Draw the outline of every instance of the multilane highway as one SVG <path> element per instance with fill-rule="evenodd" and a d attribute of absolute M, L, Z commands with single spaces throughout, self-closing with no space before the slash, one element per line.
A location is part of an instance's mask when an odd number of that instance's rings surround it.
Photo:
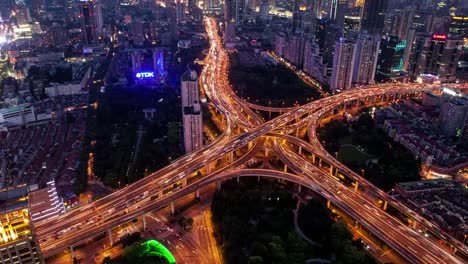
<path fill-rule="evenodd" d="M 382 210 L 377 215 L 373 210 L 379 210 L 376 206 L 368 202 L 357 193 L 342 196 L 335 193 L 336 183 L 315 179 L 319 174 L 322 178 L 327 177 L 318 169 L 312 166 L 304 168 L 296 165 L 305 163 L 288 150 L 279 146 L 275 147 L 275 154 L 296 171 L 297 175 L 261 170 L 241 170 L 237 169 L 251 159 L 261 148 L 264 143 L 266 134 L 299 123 L 304 124 L 304 120 L 312 120 L 323 115 L 322 110 L 332 109 L 346 101 L 363 101 L 367 98 L 390 94 L 398 95 L 415 92 L 436 91 L 441 88 L 433 85 L 381 85 L 359 90 L 351 90 L 310 103 L 300 107 L 288 109 L 288 112 L 265 123 L 231 91 L 227 77 L 228 57 L 222 46 L 215 19 L 206 18 L 205 23 L 211 46 L 206 59 L 206 65 L 200 77 L 200 83 L 213 104 L 225 117 L 227 129 L 217 140 L 201 149 L 178 159 L 168 166 L 132 184 L 94 202 L 82 206 L 72 211 L 51 219 L 33 224 L 42 254 L 47 257 L 57 254 L 72 246 L 121 224 L 167 205 L 184 196 L 195 192 L 203 186 L 226 179 L 246 175 L 252 175 L 276 177 L 297 183 L 317 191 L 349 213 L 355 219 L 377 234 L 388 231 L 392 233 L 387 237 L 381 236 L 382 240 L 393 247 L 410 262 L 421 263 L 460 263 L 462 262 L 423 237 L 419 247 L 411 239 L 410 228 L 402 225 L 393 220 Z M 234 160 L 232 152 L 243 149 L 244 155 Z M 221 159 L 229 159 L 228 165 L 217 165 Z M 202 177 L 195 176 L 200 170 L 207 170 L 206 175 Z M 403 239 L 400 244 L 396 243 L 399 238 Z M 234 133 L 237 127 L 241 134 Z M 342 173 L 350 173 L 343 168 Z"/>

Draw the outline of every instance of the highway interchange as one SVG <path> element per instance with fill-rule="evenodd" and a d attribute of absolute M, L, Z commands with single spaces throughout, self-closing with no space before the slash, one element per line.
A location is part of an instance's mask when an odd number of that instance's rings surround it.
<path fill-rule="evenodd" d="M 397 96 L 406 93 L 440 90 L 440 86 L 415 84 L 400 84 L 378 85 L 358 90 L 351 90 L 315 101 L 299 107 L 280 110 L 276 108 L 261 107 L 261 111 L 286 112 L 278 117 L 266 122 L 260 117 L 232 91 L 227 78 L 228 55 L 218 34 L 217 23 L 213 18 L 205 18 L 206 29 L 211 44 L 200 80 L 201 85 L 211 102 L 225 118 L 226 130 L 213 142 L 201 149 L 177 159 L 167 167 L 155 172 L 140 180 L 107 196 L 54 218 L 33 224 L 42 254 L 47 257 L 60 253 L 70 247 L 147 213 L 161 208 L 182 197 L 195 192 L 202 187 L 212 183 L 239 176 L 264 176 L 275 177 L 291 181 L 315 190 L 351 216 L 386 243 L 411 263 L 463 263 L 460 259 L 442 249 L 436 243 L 402 224 L 376 206 L 374 202 L 347 188 L 339 188 L 340 183 L 295 152 L 279 143 L 280 136 L 268 133 L 293 130 L 307 125 L 311 143 L 306 143 L 312 151 L 341 172 L 354 179 L 364 186 L 380 191 L 334 159 L 325 151 L 318 141 L 315 133 L 316 125 L 325 114 L 348 102 L 350 104 L 362 102 L 381 95 Z M 256 154 L 267 141 L 272 144 L 275 155 L 298 175 L 271 170 L 247 169 L 239 169 Z M 223 167 L 217 166 L 217 161 L 224 158 L 232 159 L 232 152 L 243 149 L 244 155 Z M 208 174 L 202 177 L 194 176 L 203 169 Z M 407 209 L 411 216 L 417 218 L 416 214 Z M 337 195 L 337 188 L 343 191 Z M 466 251 L 463 244 L 460 249 Z M 386 197 L 383 192 L 380 197 Z"/>

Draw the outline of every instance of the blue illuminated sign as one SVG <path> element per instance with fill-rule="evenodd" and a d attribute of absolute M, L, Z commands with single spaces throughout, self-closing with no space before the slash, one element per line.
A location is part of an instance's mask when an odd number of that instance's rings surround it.
<path fill-rule="evenodd" d="M 136 73 L 136 77 L 141 79 L 142 78 L 154 78 L 154 72 L 138 72 L 140 73 Z"/>

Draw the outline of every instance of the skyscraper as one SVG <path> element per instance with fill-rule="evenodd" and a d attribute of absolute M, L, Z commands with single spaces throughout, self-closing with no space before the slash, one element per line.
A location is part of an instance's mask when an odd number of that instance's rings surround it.
<path fill-rule="evenodd" d="M 335 43 L 335 47 L 333 63 L 332 75 L 330 81 L 330 87 L 333 92 L 337 92 L 345 90 L 350 88 L 352 83 L 353 71 L 353 67 L 355 62 L 356 52 L 356 44 L 345 40 L 342 38 Z"/>
<path fill-rule="evenodd" d="M 373 84 L 377 65 L 377 61 L 379 52 L 380 44 L 380 37 L 375 35 L 371 36 L 367 35 L 362 35 L 358 37 L 356 44 L 356 51 L 354 67 L 353 72 L 353 83 L 360 84 Z"/>
<path fill-rule="evenodd" d="M 442 82 L 451 81 L 455 81 L 458 62 L 462 53 L 463 40 L 458 38 L 452 39 L 446 35 L 438 34 L 434 34 L 430 35 L 420 35 L 416 37 L 413 45 L 411 58 L 409 64 L 409 71 L 413 78 L 415 78 L 421 74 L 430 74 L 438 76 Z"/>
<path fill-rule="evenodd" d="M 83 1 L 79 2 L 81 22 L 82 31 L 84 43 L 88 45 L 94 43 L 98 43 L 98 37 L 102 30 L 103 22 L 102 12 L 101 8 L 101 4 L 99 0 L 91 0 L 87 1 Z"/>
<path fill-rule="evenodd" d="M 244 21 L 247 7 L 246 6 L 246 0 L 225 0 L 224 7 L 224 15 L 225 21 L 230 21 L 234 20 L 236 25 L 241 25 Z"/>
<path fill-rule="evenodd" d="M 340 26 L 342 26 L 344 22 L 344 18 L 347 8 L 347 0 L 332 0 L 331 4 L 330 17 L 330 18 L 335 20 L 337 25 Z"/>
<path fill-rule="evenodd" d="M 181 76 L 181 96 L 182 100 L 183 122 L 183 126 L 184 142 L 185 152 L 188 153 L 195 151 L 203 146 L 203 134 L 202 130 L 203 122 L 200 102 L 199 95 L 198 83 L 198 79 L 197 75 L 195 71 L 189 71 Z"/>
<path fill-rule="evenodd" d="M 364 6 L 362 22 L 362 28 L 372 33 L 380 33 L 384 26 L 385 13 L 388 1 L 389 0 L 366 0 Z"/>
<path fill-rule="evenodd" d="M 387 82 L 398 79 L 402 77 L 404 60 L 403 59 L 404 52 L 406 45 L 406 40 L 401 40 L 396 36 L 386 36 L 382 38 L 380 48 L 380 54 L 378 60 L 376 78 L 376 82 Z"/>

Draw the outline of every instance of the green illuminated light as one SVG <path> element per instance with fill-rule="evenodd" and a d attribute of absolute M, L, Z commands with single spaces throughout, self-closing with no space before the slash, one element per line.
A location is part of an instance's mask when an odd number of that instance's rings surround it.
<path fill-rule="evenodd" d="M 155 240 L 149 240 L 145 242 L 140 245 L 144 246 L 144 251 L 140 253 L 142 253 L 142 255 L 147 256 L 156 256 L 163 257 L 171 264 L 177 263 L 174 257 L 168 249 L 163 245 L 157 241 Z"/>

